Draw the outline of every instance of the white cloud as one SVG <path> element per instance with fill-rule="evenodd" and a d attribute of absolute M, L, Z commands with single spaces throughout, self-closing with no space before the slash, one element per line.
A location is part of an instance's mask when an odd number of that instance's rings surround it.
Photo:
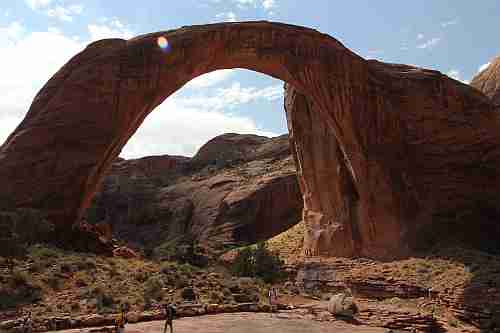
<path fill-rule="evenodd" d="M 242 87 L 240 83 L 236 82 L 224 88 L 210 89 L 203 95 L 197 93 L 192 97 L 180 97 L 172 96 L 148 117 L 144 123 L 125 148 L 122 155 L 126 157 L 135 157 L 163 153 L 193 155 L 199 147 L 214 136 L 227 132 L 252 133 L 274 137 L 277 134 L 260 129 L 251 118 L 229 113 L 240 105 L 256 101 L 270 101 L 282 98 L 284 88 L 280 85 L 265 87 L 261 89 L 254 87 Z M 23 119 L 36 93 L 55 72 L 74 55 L 80 51 L 92 40 L 108 37 L 128 37 L 132 31 L 118 20 L 109 20 L 104 23 L 89 25 L 87 38 L 67 35 L 56 28 L 50 27 L 46 31 L 28 32 L 19 22 L 13 22 L 5 26 L 0 26 L 0 90 L 3 94 L 0 103 L 0 145 Z M 223 81 L 232 76 L 232 71 L 215 71 L 187 85 L 193 88 L 207 87 Z"/>
<path fill-rule="evenodd" d="M 384 52 L 383 50 L 379 49 L 369 49 L 367 52 L 366 58 L 372 58 L 377 56 L 381 56 Z"/>
<path fill-rule="evenodd" d="M 456 69 L 452 69 L 446 74 L 450 77 L 456 80 L 460 81 L 464 83 L 469 84 L 469 80 L 462 79 L 462 74 L 460 70 Z"/>
<path fill-rule="evenodd" d="M 74 16 L 77 15 L 81 14 L 83 11 L 83 6 L 81 5 L 71 5 L 67 7 L 64 7 L 59 5 L 54 7 L 47 10 L 47 16 L 57 18 L 63 21 L 70 22 L 72 21 Z"/>
<path fill-rule="evenodd" d="M 96 39 L 107 37 L 128 37 L 132 35 L 131 31 L 117 20 L 99 25 L 93 25 L 94 28 L 89 28 L 90 39 L 64 35 L 58 28 L 48 27 L 46 31 L 28 32 L 23 25 L 15 21 L 5 26 L 0 26 L 0 73 L 0 90 L 3 94 L 0 103 L 0 146 L 25 115 L 36 93 L 51 76 L 74 55 L 84 49 L 87 44 Z"/>
<path fill-rule="evenodd" d="M 176 94 L 171 96 L 155 110 L 151 113 L 124 148 L 120 156 L 130 158 L 148 155 L 155 155 L 167 153 L 191 156 L 204 144 L 210 139 L 218 135 L 229 132 L 258 134 L 272 137 L 278 134 L 259 128 L 251 118 L 232 114 L 229 112 L 241 105 L 259 100 L 270 101 L 283 98 L 283 89 L 281 85 L 270 86 L 260 89 L 253 87 L 241 87 L 240 82 L 234 82 L 230 87 L 214 89 L 214 93 L 209 95 L 203 94 L 187 97 L 180 97 Z"/>
<path fill-rule="evenodd" d="M 61 21 L 70 22 L 72 21 L 74 16 L 79 15 L 83 12 L 84 7 L 80 4 L 75 4 L 67 5 L 59 0 L 60 4 L 55 5 L 52 0 L 25 0 L 27 4 L 32 10 L 39 11 L 43 11 L 47 16 L 61 20 Z"/>
<path fill-rule="evenodd" d="M 274 14 L 273 13 L 273 8 L 274 10 L 277 6 L 277 1 L 275 0 L 227 0 L 228 2 L 233 4 L 236 5 L 237 9 L 242 10 L 246 10 L 250 8 L 254 8 L 255 9 L 260 8 L 267 12 L 270 15 Z M 212 0 L 211 2 L 214 3 L 219 4 L 223 1 L 219 0 Z"/>
<path fill-rule="evenodd" d="M 0 46 L 2 46 L 14 43 L 25 33 L 25 28 L 17 21 L 13 21 L 15 22 L 12 22 L 8 25 L 4 27 L 0 27 Z"/>
<path fill-rule="evenodd" d="M 482 72 L 483 71 L 488 68 L 491 63 L 489 62 L 487 63 L 486 63 L 482 65 L 478 68 L 478 73 Z"/>
<path fill-rule="evenodd" d="M 441 26 L 445 28 L 446 27 L 453 25 L 455 25 L 459 23 L 459 19 L 457 18 L 447 21 L 441 22 Z"/>
<path fill-rule="evenodd" d="M 120 21 L 116 19 L 111 19 L 113 20 L 108 20 L 104 23 L 100 24 L 90 24 L 87 26 L 91 41 L 102 39 L 109 38 L 121 38 L 128 39 L 134 37 L 134 32 L 130 29 L 123 25 Z"/>
<path fill-rule="evenodd" d="M 233 0 L 238 6 L 241 9 L 245 9 L 250 6 L 256 8 L 257 6 L 258 1 L 256 0 Z"/>
<path fill-rule="evenodd" d="M 194 155 L 199 148 L 209 140 L 218 135 L 229 132 L 244 133 L 250 133 L 268 136 L 274 136 L 278 134 L 259 129 L 253 120 L 249 118 L 230 114 L 220 111 L 207 111 L 203 108 L 187 106 L 184 100 L 173 95 L 169 98 L 150 114 L 135 134 L 125 146 L 120 156 L 127 158 L 135 158 L 150 155 L 166 154 L 190 156 Z"/>
<path fill-rule="evenodd" d="M 51 4 L 52 0 L 26 0 L 26 4 L 33 10 L 38 10 L 47 7 Z"/>
<path fill-rule="evenodd" d="M 212 96 L 201 94 L 181 100 L 180 103 L 185 107 L 201 108 L 206 110 L 213 111 L 231 110 L 242 104 L 244 104 L 256 101 L 260 99 L 268 101 L 272 101 L 283 98 L 283 87 L 280 85 L 270 86 L 260 89 L 253 87 L 241 87 L 240 82 L 233 82 L 232 85 L 226 88 L 217 88 Z"/>
<path fill-rule="evenodd" d="M 228 79 L 235 71 L 231 69 L 222 69 L 224 70 L 219 70 L 208 73 L 195 78 L 186 84 L 186 87 L 193 88 L 204 88 L 212 86 L 220 83 Z"/>
<path fill-rule="evenodd" d="M 460 80 L 461 71 L 460 73 L 460 71 L 456 69 L 453 69 L 451 70 L 446 74 L 450 77 L 456 80 Z"/>
<path fill-rule="evenodd" d="M 0 71 L 2 75 L 0 79 L 0 91 L 2 91 L 2 98 L 0 102 L 0 144 L 4 141 L 22 119 L 27 111 L 36 93 L 49 78 L 66 62 L 75 54 L 83 49 L 85 45 L 61 34 L 58 30 L 50 28 L 46 31 L 27 33 L 25 28 L 17 22 L 13 22 L 6 27 L 0 27 L 0 35 L 5 36 L 1 31 L 9 31 L 10 36 L 7 42 L 0 42 Z"/>
<path fill-rule="evenodd" d="M 264 9 L 269 10 L 275 7 L 276 7 L 276 1 L 274 0 L 263 0 L 262 3 L 262 7 L 263 5 Z"/>
<path fill-rule="evenodd" d="M 420 40 L 424 38 L 425 37 L 424 34 L 420 33 L 417 35 L 417 39 Z"/>
<path fill-rule="evenodd" d="M 230 11 L 231 12 L 223 12 L 216 15 L 216 18 L 219 20 L 230 22 L 235 22 L 236 20 L 236 15 L 234 12 Z"/>
<path fill-rule="evenodd" d="M 417 45 L 417 48 L 423 49 L 432 48 L 438 44 L 441 40 L 441 38 L 436 37 L 431 39 L 430 39 L 425 42 L 421 44 Z"/>

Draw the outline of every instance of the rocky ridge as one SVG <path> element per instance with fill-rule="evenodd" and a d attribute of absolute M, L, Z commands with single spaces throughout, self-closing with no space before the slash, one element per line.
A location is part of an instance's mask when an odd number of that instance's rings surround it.
<path fill-rule="evenodd" d="M 133 160 L 117 160 L 112 166 L 86 215 L 87 220 L 95 224 L 106 224 L 110 226 L 115 237 L 141 248 L 171 248 L 180 241 L 194 241 L 205 248 L 218 253 L 229 248 L 253 243 L 270 238 L 299 222 L 302 205 L 301 197 L 295 174 L 295 167 L 289 151 L 287 135 L 271 139 L 254 135 L 224 134 L 213 139 L 203 146 L 193 158 L 166 156 L 149 157 Z"/>

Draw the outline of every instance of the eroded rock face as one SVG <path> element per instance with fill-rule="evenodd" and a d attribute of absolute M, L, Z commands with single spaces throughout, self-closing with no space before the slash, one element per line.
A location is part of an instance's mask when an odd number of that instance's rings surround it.
<path fill-rule="evenodd" d="M 487 68 L 486 68 L 471 80 L 470 85 L 476 88 L 481 91 L 492 100 L 496 108 L 500 108 L 500 55 L 492 60 Z"/>
<path fill-rule="evenodd" d="M 490 100 L 467 86 L 451 80 L 439 73 L 415 68 L 370 61 L 368 65 L 372 86 L 364 104 L 372 101 L 378 111 L 355 113 L 360 117 L 357 131 L 360 138 L 364 138 L 367 150 L 358 156 L 370 157 L 360 168 L 341 143 L 343 136 L 322 120 L 322 110 L 315 102 L 288 85 L 286 91 L 285 104 L 292 147 L 296 162 L 304 203 L 303 219 L 307 227 L 303 248 L 307 254 L 322 254 L 336 256 L 365 256 L 386 258 L 405 255 L 417 248 L 425 248 L 439 242 L 455 241 L 490 251 L 495 250 L 500 228 L 494 217 L 499 213 L 493 202 L 498 195 L 497 187 L 499 154 L 498 139 L 494 129 L 499 123 L 499 119 Z M 495 100 L 494 82 L 484 82 L 474 79 L 479 88 L 490 87 L 484 91 Z M 490 78 L 494 75 L 482 72 L 481 76 Z M 392 95 L 390 101 L 384 99 Z"/>
<path fill-rule="evenodd" d="M 360 240 L 354 237 L 339 247 L 342 253 L 359 253 L 370 256 L 387 257 L 403 255 L 427 239 L 438 241 L 444 236 L 473 238 L 475 243 L 499 238 L 498 218 L 500 143 L 500 120 L 493 103 L 487 96 L 436 71 L 365 60 L 347 49 L 335 39 L 311 29 L 272 22 L 245 22 L 195 26 L 144 35 L 129 40 L 109 39 L 93 43 L 63 66 L 37 94 L 26 117 L 0 148 L 0 179 L 2 198 L 7 198 L 14 207 L 26 207 L 43 210 L 60 229 L 77 222 L 83 215 L 104 175 L 127 141 L 135 132 L 147 115 L 166 98 L 192 79 L 204 73 L 223 68 L 244 68 L 267 74 L 285 81 L 307 98 L 310 109 L 321 123 L 313 122 L 312 137 L 327 138 L 333 133 L 336 140 L 326 158 L 312 154 L 308 144 L 296 139 L 297 146 L 302 146 L 314 170 L 325 170 L 335 183 L 345 178 L 336 176 L 338 165 L 321 166 L 339 159 L 337 151 L 342 151 L 345 167 L 340 166 L 340 174 L 349 171 L 351 179 L 335 185 L 335 191 L 350 194 L 348 202 L 323 212 L 328 203 L 320 203 L 318 180 L 304 175 L 301 180 L 311 197 L 305 211 L 317 226 L 332 225 L 330 231 L 315 235 L 309 244 L 332 244 L 339 239 L 321 240 L 320 235 L 349 234 L 347 221 L 358 221 Z M 168 52 L 158 47 L 157 40 L 160 36 L 168 39 L 170 47 Z M 327 136 L 315 129 L 323 127 L 330 132 Z"/>
<path fill-rule="evenodd" d="M 205 144 L 193 158 L 166 156 L 158 156 L 132 160 L 117 160 L 112 166 L 110 173 L 104 178 L 103 185 L 86 214 L 87 219 L 94 223 L 111 225 L 114 236 L 142 248 L 154 248 L 164 243 L 175 242 L 187 236 L 197 241 L 216 254 L 229 246 L 239 246 L 267 239 L 289 228 L 299 221 L 302 209 L 302 199 L 286 135 L 272 139 L 254 135 L 225 134 L 217 137 Z"/>
<path fill-rule="evenodd" d="M 324 123 L 311 101 L 291 87 L 287 86 L 285 98 L 285 108 L 287 116 L 290 142 L 292 147 L 304 202 L 303 219 L 306 223 L 306 231 L 304 237 L 304 248 L 309 255 L 325 254 L 329 253 L 336 256 L 350 256 L 360 253 L 361 243 L 360 229 L 363 227 L 358 217 L 359 196 L 346 160 L 332 130 Z"/>

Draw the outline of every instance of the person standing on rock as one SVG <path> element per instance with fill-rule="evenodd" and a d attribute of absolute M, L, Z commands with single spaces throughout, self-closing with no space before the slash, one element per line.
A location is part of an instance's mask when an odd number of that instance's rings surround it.
<path fill-rule="evenodd" d="M 127 315 L 125 305 L 122 304 L 120 308 L 120 314 L 117 316 L 115 324 L 117 333 L 125 333 L 125 324 L 128 323 Z"/>
<path fill-rule="evenodd" d="M 32 333 L 32 327 L 33 323 L 32 318 L 32 314 L 33 313 L 29 312 L 23 323 L 23 332 L 26 333 Z"/>
<path fill-rule="evenodd" d="M 276 287 L 274 287 L 273 290 L 274 303 L 277 304 L 278 304 L 278 288 Z"/>
<path fill-rule="evenodd" d="M 175 306 L 171 303 L 169 303 L 164 305 L 164 310 L 166 319 L 164 327 L 163 333 L 166 333 L 168 325 L 170 328 L 170 333 L 173 333 L 173 319 L 175 318 L 176 312 Z"/>
<path fill-rule="evenodd" d="M 268 292 L 269 306 L 270 304 L 271 312 L 271 316 L 272 318 L 272 314 L 274 310 L 273 304 L 274 306 L 275 294 L 274 287 L 271 287 Z"/>

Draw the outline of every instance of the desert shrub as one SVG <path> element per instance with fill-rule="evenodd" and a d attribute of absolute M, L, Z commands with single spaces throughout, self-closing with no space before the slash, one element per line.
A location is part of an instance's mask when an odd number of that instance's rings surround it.
<path fill-rule="evenodd" d="M 47 266 L 47 263 L 40 261 L 36 261 L 32 263 L 31 263 L 29 267 L 29 271 L 32 273 L 39 273 L 43 271 Z"/>
<path fill-rule="evenodd" d="M 113 297 L 109 292 L 109 290 L 101 286 L 96 286 L 91 292 L 91 294 L 95 297 L 96 301 L 96 304 L 97 312 L 101 313 L 111 311 L 115 301 Z"/>
<path fill-rule="evenodd" d="M 43 281 L 54 290 L 58 290 L 60 289 L 62 285 L 62 281 L 56 276 L 54 275 L 50 275 Z"/>
<path fill-rule="evenodd" d="M 187 287 L 181 290 L 181 296 L 184 300 L 193 301 L 197 299 L 197 296 L 194 289 L 191 287 Z"/>
<path fill-rule="evenodd" d="M 148 272 L 140 270 L 140 271 L 135 272 L 134 276 L 135 280 L 141 283 L 143 283 L 147 281 L 148 279 Z"/>
<path fill-rule="evenodd" d="M 0 216 L 0 256 L 4 258 L 5 264 L 9 269 L 10 273 L 13 273 L 13 271 L 15 264 L 14 258 L 18 258 L 24 255 L 25 249 L 18 234 L 15 230 L 15 226 L 9 222 L 11 221 Z"/>
<path fill-rule="evenodd" d="M 160 267 L 160 271 L 164 274 L 171 274 L 178 271 L 178 266 L 176 263 L 170 262 L 163 262 Z"/>
<path fill-rule="evenodd" d="M 192 265 L 188 263 L 185 263 L 178 266 L 178 270 L 180 273 L 187 274 L 189 275 L 198 271 L 198 269 L 197 267 Z"/>
<path fill-rule="evenodd" d="M 60 255 L 59 251 L 57 249 L 49 247 L 38 245 L 30 247 L 29 251 L 32 257 L 33 257 L 37 259 L 55 259 L 59 257 Z"/>
<path fill-rule="evenodd" d="M 82 261 L 77 263 L 78 270 L 92 270 L 97 268 L 97 266 L 95 260 L 95 259 L 90 258 L 86 258 Z"/>
<path fill-rule="evenodd" d="M 152 251 L 154 259 L 162 260 L 175 261 L 181 263 L 185 263 L 199 267 L 205 267 L 209 264 L 208 258 L 203 247 L 199 245 L 198 241 L 193 237 L 188 235 L 180 239 L 174 239 L 163 243 Z"/>
<path fill-rule="evenodd" d="M 91 279 L 87 272 L 83 271 L 77 271 L 73 276 L 73 280 L 76 286 L 79 287 L 83 287 L 88 286 L 91 281 Z"/>
<path fill-rule="evenodd" d="M 248 277 L 258 277 L 269 283 L 284 277 L 282 270 L 283 263 L 278 256 L 273 253 L 267 248 L 267 244 L 265 242 L 261 242 L 254 246 L 246 247 L 238 251 L 238 253 L 231 268 L 234 275 Z"/>
<path fill-rule="evenodd" d="M 115 267 L 113 266 L 109 268 L 108 272 L 111 278 L 115 277 L 120 275 L 120 271 Z"/>
<path fill-rule="evenodd" d="M 27 274 L 25 272 L 14 270 L 11 276 L 12 279 L 11 280 L 13 284 L 13 286 L 17 287 L 25 285 L 27 285 L 29 282 Z"/>
<path fill-rule="evenodd" d="M 144 295 L 145 299 L 161 299 L 161 298 L 163 294 L 163 282 L 159 276 L 153 276 L 149 278 L 146 280 L 145 285 Z"/>
<path fill-rule="evenodd" d="M 454 318 L 450 318 L 448 321 L 448 323 L 450 326 L 455 328 L 459 326 L 459 324 L 458 320 Z"/>
<path fill-rule="evenodd" d="M 224 303 L 225 298 L 226 298 L 224 294 L 222 292 L 218 291 L 210 291 L 208 297 L 210 302 L 213 303 Z"/>
<path fill-rule="evenodd" d="M 240 250 L 239 250 L 231 268 L 232 271 L 235 275 L 242 276 L 252 277 L 256 275 L 255 250 L 252 247 L 246 247 Z"/>
<path fill-rule="evenodd" d="M 0 310 L 4 310 L 17 307 L 23 304 L 35 303 L 41 299 L 41 288 L 33 283 L 25 272 L 15 270 L 6 284 L 0 285 Z"/>
<path fill-rule="evenodd" d="M 190 281 L 189 278 L 184 275 L 181 274 L 177 276 L 177 277 L 174 281 L 175 288 L 179 289 L 182 288 L 186 287 L 190 285 Z"/>
<path fill-rule="evenodd" d="M 0 240 L 1 238 L 4 245 L 3 241 L 14 238 L 17 246 L 19 248 L 25 252 L 27 247 L 33 244 L 47 242 L 52 238 L 51 236 L 53 232 L 53 225 L 45 218 L 43 214 L 36 210 L 28 209 L 18 209 L 10 211 L 0 211 Z"/>
<path fill-rule="evenodd" d="M 76 302 L 72 302 L 74 303 L 71 303 L 70 308 L 70 312 L 78 312 L 81 308 L 80 303 Z"/>

